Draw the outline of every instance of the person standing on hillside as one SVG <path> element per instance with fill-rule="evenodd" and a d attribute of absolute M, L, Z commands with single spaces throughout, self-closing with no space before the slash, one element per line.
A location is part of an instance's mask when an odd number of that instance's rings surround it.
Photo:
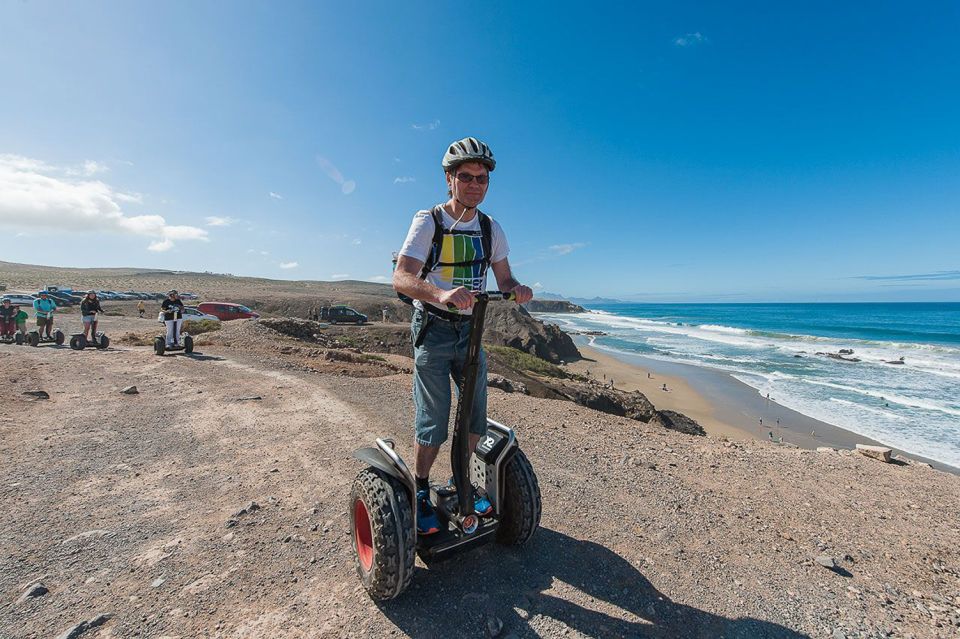
<path fill-rule="evenodd" d="M 140 318 L 143 318 L 145 311 L 145 306 L 143 300 L 139 300 L 141 301 L 138 301 L 137 308 L 139 315 Z"/>
<path fill-rule="evenodd" d="M 39 333 L 42 337 L 45 331 L 47 339 L 52 339 L 51 333 L 53 325 L 53 317 L 57 307 L 56 303 L 51 299 L 46 291 L 39 291 L 39 298 L 34 300 L 33 304 Z"/>
<path fill-rule="evenodd" d="M 392 284 L 398 293 L 412 299 L 415 309 L 411 327 L 414 345 L 415 469 L 417 496 L 417 526 L 419 534 L 431 534 L 439 531 L 439 522 L 429 498 L 429 472 L 447 435 L 451 400 L 450 377 L 459 384 L 463 378 L 474 293 L 486 289 L 487 268 L 492 268 L 500 291 L 515 293 L 517 304 L 527 303 L 533 296 L 532 290 L 515 280 L 507 258 L 509 251 L 506 236 L 498 223 L 477 208 L 487 194 L 490 176 L 496 165 L 491 149 L 475 138 L 467 137 L 448 146 L 442 162 L 449 199 L 444 203 L 416 213 L 398 258 Z M 487 373 L 486 354 L 481 352 L 468 446 L 473 450 L 486 430 L 487 391 L 485 382 Z M 490 500 L 474 488 L 475 511 L 479 515 L 489 514 L 492 509 Z M 458 312 L 447 310 L 452 305 Z"/>

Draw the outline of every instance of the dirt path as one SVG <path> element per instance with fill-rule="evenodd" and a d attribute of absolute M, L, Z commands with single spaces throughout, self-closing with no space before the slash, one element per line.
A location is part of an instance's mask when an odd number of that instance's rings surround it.
<path fill-rule="evenodd" d="M 201 355 L 155 358 L 147 348 L 120 348 L 103 352 L 0 347 L 0 368 L 7 371 L 0 392 L 0 500 L 8 515 L 0 521 L 0 637 L 51 637 L 101 613 L 112 618 L 83 637 L 481 637 L 485 636 L 802 637 L 960 636 L 959 478 L 917 466 L 892 467 L 866 459 L 683 436 L 561 402 L 491 392 L 491 416 L 514 425 L 539 477 L 544 500 L 543 527 L 525 549 L 486 548 L 444 563 L 419 568 L 411 590 L 395 602 L 371 603 L 353 573 L 345 512 L 347 492 L 359 465 L 348 455 L 377 436 L 394 435 L 409 456 L 410 379 L 401 375 L 367 379 L 293 371 L 276 351 L 253 353 L 218 346 Z M 41 597 L 17 600 L 38 579 L 51 591 Z M 834 572 L 815 563 L 820 554 L 839 561 Z M 33 401 L 22 391 L 45 389 L 52 398 Z M 127 385 L 137 385 L 139 395 L 119 394 Z"/>

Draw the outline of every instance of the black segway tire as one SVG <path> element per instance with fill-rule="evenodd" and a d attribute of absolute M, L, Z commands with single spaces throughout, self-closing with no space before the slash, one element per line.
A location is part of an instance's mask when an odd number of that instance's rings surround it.
<path fill-rule="evenodd" d="M 165 349 L 165 341 L 163 337 L 156 337 L 153 344 L 154 346 L 154 350 L 156 355 L 160 356 L 164 355 Z"/>
<path fill-rule="evenodd" d="M 31 331 L 28 335 L 28 342 L 30 346 L 35 347 L 39 346 L 40 340 L 40 336 L 39 332 L 35 331 Z"/>
<path fill-rule="evenodd" d="M 184 347 L 184 351 L 187 355 L 193 353 L 194 345 L 192 336 L 186 335 L 183 340 Z"/>
<path fill-rule="evenodd" d="M 20 346 L 23 345 L 24 341 L 24 336 L 21 332 L 17 332 L 15 336 L 15 341 L 16 345 Z"/>
<path fill-rule="evenodd" d="M 542 509 L 541 496 L 537 479 L 532 466 L 522 450 L 517 451 L 506 464 L 503 486 L 504 490 L 500 521 L 497 531 L 497 542 L 507 545 L 522 545 L 532 537 L 539 525 Z"/>
<path fill-rule="evenodd" d="M 54 340 L 57 346 L 63 345 L 65 341 L 65 336 L 63 332 L 58 329 L 54 331 Z"/>
<path fill-rule="evenodd" d="M 378 600 L 386 600 L 398 597 L 409 585 L 414 571 L 416 538 L 411 503 L 406 488 L 397 479 L 371 467 L 359 472 L 352 485 L 348 515 L 351 525 L 354 563 L 358 576 L 371 598 Z"/>
<path fill-rule="evenodd" d="M 98 340 L 95 341 L 96 348 L 101 350 L 105 349 L 109 347 L 110 342 L 109 338 L 105 335 L 101 334 Z"/>
<path fill-rule="evenodd" d="M 82 335 L 76 335 L 72 336 L 69 344 L 71 349 L 76 350 L 83 350 L 86 346 L 86 338 Z"/>

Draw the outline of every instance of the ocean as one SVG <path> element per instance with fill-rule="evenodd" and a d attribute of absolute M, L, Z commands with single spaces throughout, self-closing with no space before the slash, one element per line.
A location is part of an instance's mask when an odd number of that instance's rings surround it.
<path fill-rule="evenodd" d="M 809 304 L 617 304 L 592 306 L 587 313 L 569 314 L 537 313 L 538 317 L 557 324 L 569 331 L 603 331 L 606 335 L 591 336 L 592 346 L 606 350 L 723 370 L 784 406 L 809 416 L 915 454 L 960 468 L 960 303 L 813 303 Z M 840 350 L 853 351 L 839 358 Z"/>

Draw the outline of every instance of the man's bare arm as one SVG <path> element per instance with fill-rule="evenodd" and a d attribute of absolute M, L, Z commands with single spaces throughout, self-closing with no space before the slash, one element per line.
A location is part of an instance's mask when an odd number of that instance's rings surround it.
<path fill-rule="evenodd" d="M 471 293 L 464 287 L 459 287 L 450 291 L 445 291 L 420 278 L 419 274 L 423 266 L 423 261 L 417 260 L 410 257 L 400 255 L 393 277 L 393 286 L 396 291 L 411 298 L 434 304 L 442 308 L 451 303 L 462 310 L 472 307 L 474 299 Z"/>

